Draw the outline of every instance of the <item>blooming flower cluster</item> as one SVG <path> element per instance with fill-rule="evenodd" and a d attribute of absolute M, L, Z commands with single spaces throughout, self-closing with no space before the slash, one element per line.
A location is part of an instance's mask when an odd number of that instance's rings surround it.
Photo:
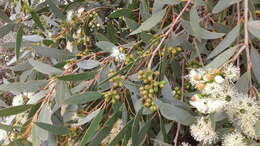
<path fill-rule="evenodd" d="M 258 138 L 256 133 L 255 126 L 260 116 L 260 106 L 253 98 L 249 98 L 247 95 L 240 93 L 235 89 L 234 84 L 239 78 L 240 71 L 239 68 L 231 64 L 230 64 L 218 69 L 205 69 L 201 68 L 197 69 L 192 69 L 187 77 L 192 86 L 194 86 L 197 90 L 196 94 L 191 97 L 190 103 L 198 112 L 203 114 L 203 116 L 197 118 L 197 122 L 190 126 L 191 131 L 191 135 L 198 141 L 209 144 L 215 142 L 218 137 L 218 130 L 213 130 L 215 128 L 211 126 L 216 124 L 212 124 L 212 116 L 216 113 L 226 113 L 227 117 L 232 124 L 233 125 L 229 128 L 235 130 L 235 132 L 224 134 L 226 135 L 221 134 L 223 140 L 222 143 L 225 146 L 244 146 L 248 145 L 244 140 L 251 139 L 256 139 Z"/>
<path fill-rule="evenodd" d="M 201 117 L 199 118 L 198 118 L 195 124 L 191 125 L 191 134 L 194 138 L 195 139 L 198 141 L 202 141 L 203 143 L 207 143 L 211 144 L 212 143 L 218 138 L 217 134 L 212 127 L 212 123 L 210 119 L 206 117 Z"/>
<path fill-rule="evenodd" d="M 239 75 L 239 69 L 236 67 L 232 65 L 228 65 L 220 69 L 211 70 L 209 69 L 192 69 L 188 75 L 189 76 L 187 76 L 191 84 L 196 87 L 196 89 L 200 91 L 200 93 L 193 96 L 191 101 L 190 102 L 191 105 L 197 108 L 198 111 L 205 114 L 213 113 L 223 108 L 229 99 L 231 97 L 236 95 L 236 91 L 229 85 L 233 83 L 230 81 L 235 81 L 238 79 Z"/>

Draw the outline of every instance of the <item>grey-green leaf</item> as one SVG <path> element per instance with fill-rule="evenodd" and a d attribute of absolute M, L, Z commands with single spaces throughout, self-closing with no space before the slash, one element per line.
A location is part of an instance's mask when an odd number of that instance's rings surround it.
<path fill-rule="evenodd" d="M 164 103 L 157 99 L 156 101 L 155 99 L 155 102 L 163 116 L 167 119 L 172 120 L 179 122 L 184 125 L 188 125 L 192 124 L 195 119 L 195 117 L 189 112 L 185 110 L 174 105 L 168 103 Z"/>
<path fill-rule="evenodd" d="M 16 52 L 15 50 L 16 54 L 16 61 L 18 62 L 19 61 L 20 51 L 22 43 L 23 37 L 23 25 L 22 23 L 19 27 L 16 37 L 16 44 L 15 48 Z"/>
<path fill-rule="evenodd" d="M 202 29 L 199 23 L 199 19 L 200 20 L 197 12 L 197 8 L 196 5 L 194 5 L 191 10 L 190 13 L 190 23 L 192 27 L 191 27 L 193 32 L 196 37 L 203 39 L 216 39 L 221 37 L 224 36 L 224 33 L 211 32 L 203 28 Z"/>
<path fill-rule="evenodd" d="M 208 57 L 208 59 L 209 59 L 216 56 L 217 55 L 223 51 L 233 43 L 239 35 L 240 29 L 240 24 L 236 24 L 238 25 L 232 29 L 226 36 L 217 46 L 211 53 Z"/>
<path fill-rule="evenodd" d="M 78 62 L 77 65 L 79 68 L 84 69 L 92 69 L 98 67 L 100 64 L 100 62 L 96 60 L 85 60 Z"/>
<path fill-rule="evenodd" d="M 48 81 L 46 80 L 31 80 L 33 81 L 23 82 L 17 82 L 13 83 L 5 84 L 0 85 L 0 90 L 5 91 L 23 92 L 33 92 L 38 90 L 43 87 L 43 86 L 47 84 Z"/>
<path fill-rule="evenodd" d="M 53 125 L 41 122 L 36 122 L 35 124 L 39 127 L 45 130 L 46 130 L 51 133 L 55 135 L 64 135 L 69 133 L 69 129 L 63 126 L 61 126 Z"/>
<path fill-rule="evenodd" d="M 0 109 L 0 117 L 7 117 L 5 116 L 15 115 L 23 112 L 27 110 L 33 106 L 31 105 L 22 105 L 18 106 L 15 106 L 6 108 Z"/>
<path fill-rule="evenodd" d="M 74 55 L 68 51 L 66 50 L 61 50 L 54 48 L 50 48 L 43 46 L 33 46 L 31 47 L 36 50 L 34 51 L 38 54 L 42 56 L 44 56 L 57 59 L 59 60 L 63 60 L 72 58 Z"/>
<path fill-rule="evenodd" d="M 218 13 L 224 10 L 230 6 L 236 3 L 238 3 L 242 0 L 219 0 L 217 4 L 215 6 L 212 11 L 212 13 Z"/>
<path fill-rule="evenodd" d="M 96 72 L 94 71 L 88 71 L 90 72 L 85 72 L 77 74 L 72 74 L 58 77 L 59 80 L 70 81 L 74 81 L 89 80 L 94 79 L 94 78 L 96 74 Z"/>
<path fill-rule="evenodd" d="M 50 65 L 40 62 L 36 61 L 33 59 L 29 59 L 29 63 L 34 67 L 34 69 L 44 74 L 52 75 L 55 74 L 61 74 L 63 71 L 57 68 L 53 67 Z"/>
<path fill-rule="evenodd" d="M 117 47 L 112 43 L 107 41 L 100 41 L 96 43 L 96 47 L 97 46 L 104 51 L 109 52 L 111 52 L 113 47 Z"/>
<path fill-rule="evenodd" d="M 252 64 L 252 68 L 254 75 L 255 76 L 258 83 L 260 84 L 260 55 L 256 49 L 252 48 L 251 50 Z"/>
<path fill-rule="evenodd" d="M 236 83 L 235 86 L 238 90 L 238 91 L 246 94 L 248 93 L 249 85 L 251 78 L 251 73 L 249 72 L 245 72 L 247 73 L 244 73 Z"/>
<path fill-rule="evenodd" d="M 249 21 L 248 24 L 248 29 L 250 32 L 252 34 L 259 39 L 260 39 L 260 20 L 256 20 L 254 21 Z"/>
<path fill-rule="evenodd" d="M 89 142 L 89 138 L 94 135 L 95 132 L 99 125 L 99 124 L 101 121 L 103 117 L 103 110 L 100 112 L 99 112 L 95 119 L 92 121 L 89 127 L 83 137 L 81 141 L 80 146 L 84 146 Z"/>
<path fill-rule="evenodd" d="M 44 31 L 45 29 L 42 23 L 41 22 L 40 18 L 37 13 L 33 10 L 29 13 L 31 13 L 32 18 L 36 24 L 40 29 Z"/>
<path fill-rule="evenodd" d="M 228 61 L 230 57 L 232 57 L 235 52 L 235 51 L 237 47 L 234 47 L 230 48 L 219 55 L 212 61 L 206 66 L 206 68 L 210 68 L 212 69 L 220 67 L 222 65 Z"/>
<path fill-rule="evenodd" d="M 64 103 L 69 104 L 82 104 L 93 101 L 99 99 L 103 97 L 101 93 L 93 91 L 89 91 L 83 94 L 78 95 L 74 95 L 70 97 L 66 100 L 65 99 Z"/>
<path fill-rule="evenodd" d="M 141 24 L 141 26 L 140 26 L 135 30 L 128 35 L 132 35 L 137 34 L 141 32 L 150 30 L 151 29 L 159 23 L 164 16 L 166 12 L 165 8 L 164 10 L 158 12 L 153 15 L 148 19 Z"/>
<path fill-rule="evenodd" d="M 13 23 L 8 23 L 10 24 L 7 24 L 0 28 L 0 38 L 4 37 L 6 35 L 11 31 L 13 30 L 13 28 L 17 25 Z"/>
<path fill-rule="evenodd" d="M 48 4 L 50 9 L 54 14 L 55 16 L 63 20 L 66 18 L 64 14 L 62 12 L 55 4 L 55 2 L 54 4 L 52 0 L 46 0 L 47 4 Z"/>

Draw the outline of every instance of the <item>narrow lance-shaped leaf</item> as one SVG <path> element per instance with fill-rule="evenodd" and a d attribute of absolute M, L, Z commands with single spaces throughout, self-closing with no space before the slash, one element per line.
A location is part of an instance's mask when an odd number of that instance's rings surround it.
<path fill-rule="evenodd" d="M 134 121 L 132 128 L 132 133 L 131 131 L 132 137 L 132 144 L 134 145 L 138 145 L 138 138 L 139 124 L 142 114 L 143 110 L 143 108 L 141 108 L 136 115 Z"/>
<path fill-rule="evenodd" d="M 130 120 L 124 127 L 117 135 L 110 143 L 110 146 L 114 146 L 120 142 L 122 139 L 123 141 L 124 136 L 128 133 L 130 132 L 132 124 L 133 124 L 133 120 Z"/>
<path fill-rule="evenodd" d="M 248 26 L 248 28 L 249 32 L 259 39 L 260 39 L 260 20 L 255 20 L 257 21 L 249 21 Z"/>
<path fill-rule="evenodd" d="M 62 135 L 67 134 L 69 133 L 69 129 L 63 126 L 61 126 L 53 125 L 41 122 L 36 122 L 35 124 L 39 127 L 55 135 Z"/>
<path fill-rule="evenodd" d="M 217 46 L 211 53 L 208 57 L 208 59 L 209 59 L 216 56 L 217 55 L 223 51 L 233 43 L 239 35 L 240 29 L 240 24 L 236 24 L 238 25 L 232 29 L 226 36 L 223 41 L 220 42 Z"/>
<path fill-rule="evenodd" d="M 30 12 L 33 20 L 34 20 L 37 26 L 44 31 L 45 30 L 43 24 L 42 24 L 40 19 L 37 13 L 33 10 L 30 11 L 32 12 Z"/>
<path fill-rule="evenodd" d="M 16 48 L 15 46 L 16 54 L 16 60 L 18 63 L 19 59 L 21 46 L 23 38 L 23 25 L 22 23 L 19 27 L 16 37 Z"/>
<path fill-rule="evenodd" d="M 63 20 L 65 19 L 65 16 L 62 12 L 55 4 L 55 3 L 52 2 L 52 0 L 46 0 L 46 1 L 49 6 L 49 7 L 56 17 L 57 17 Z"/>
<path fill-rule="evenodd" d="M 74 95 L 70 97 L 63 102 L 66 104 L 82 104 L 96 100 L 101 98 L 104 96 L 101 93 L 93 91 L 89 91 L 85 93 L 80 95 Z"/>
<path fill-rule="evenodd" d="M 17 25 L 13 23 L 8 23 L 10 24 L 7 24 L 0 28 L 0 38 L 4 37 L 6 35 L 11 31 L 12 31 L 12 29 Z"/>
<path fill-rule="evenodd" d="M 212 69 L 220 67 L 222 65 L 227 62 L 230 58 L 231 57 L 232 57 L 235 52 L 235 51 L 237 47 L 237 46 L 230 48 L 219 55 L 212 61 L 206 66 L 206 68 L 210 68 Z"/>
<path fill-rule="evenodd" d="M 188 125 L 192 124 L 195 118 L 191 113 L 185 110 L 174 105 L 168 103 L 164 103 L 157 99 L 156 101 L 155 99 L 155 102 L 163 116 L 164 117 L 167 119 L 172 120 L 179 122 L 184 125 Z"/>
<path fill-rule="evenodd" d="M 192 27 L 192 31 L 193 31 L 195 36 L 202 39 L 216 39 L 221 37 L 225 34 L 223 33 L 211 32 L 207 30 L 206 30 L 200 26 L 199 21 L 200 20 L 197 12 L 197 8 L 196 5 L 194 5 L 191 10 L 190 13 L 190 22 Z"/>
<path fill-rule="evenodd" d="M 84 146 L 89 142 L 89 138 L 94 135 L 95 132 L 99 125 L 99 124 L 101 121 L 103 117 L 103 110 L 100 112 L 99 112 L 95 119 L 92 121 L 89 127 L 85 133 L 81 141 L 80 146 Z"/>
<path fill-rule="evenodd" d="M 238 3 L 242 0 L 219 0 L 218 2 L 213 9 L 212 13 L 218 13 L 224 10 L 230 6 L 236 3 Z"/>
<path fill-rule="evenodd" d="M 164 10 L 160 11 L 153 15 L 148 19 L 142 23 L 140 27 L 139 27 L 135 30 L 128 35 L 133 35 L 141 32 L 150 30 L 151 29 L 159 23 L 164 16 L 166 12 L 165 8 Z"/>
<path fill-rule="evenodd" d="M 67 75 L 58 77 L 59 80 L 70 81 L 77 81 L 86 80 L 90 80 L 94 78 L 96 74 L 96 72 L 92 71 L 91 72 L 87 72 L 76 74 Z"/>
<path fill-rule="evenodd" d="M 33 106 L 28 104 L 27 105 L 23 105 L 10 107 L 6 108 L 0 109 L 0 117 L 4 117 L 12 115 L 15 115 L 23 112 L 27 110 Z"/>
<path fill-rule="evenodd" d="M 259 85 L 260 83 L 260 55 L 256 49 L 252 48 L 251 50 L 252 62 L 252 68 L 254 75 L 255 76 L 258 83 Z"/>
<path fill-rule="evenodd" d="M 57 68 L 53 67 L 50 65 L 40 62 L 36 61 L 32 59 L 29 59 L 29 63 L 34 67 L 34 69 L 44 74 L 52 75 L 53 74 L 61 74 L 63 71 Z"/>
<path fill-rule="evenodd" d="M 19 82 L 4 84 L 0 85 L 0 91 L 6 91 L 23 92 L 32 92 L 36 91 L 41 88 L 45 85 L 46 85 L 48 81 L 46 80 L 31 80 L 33 81 L 23 82 Z"/>

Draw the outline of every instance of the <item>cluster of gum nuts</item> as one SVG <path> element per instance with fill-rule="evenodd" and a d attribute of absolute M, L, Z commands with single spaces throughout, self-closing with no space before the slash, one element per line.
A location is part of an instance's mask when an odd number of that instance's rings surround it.
<path fill-rule="evenodd" d="M 118 75 L 114 77 L 109 80 L 112 84 L 112 88 L 108 91 L 104 93 L 104 96 L 106 101 L 110 101 L 110 99 L 113 104 L 118 100 L 120 99 L 119 88 L 123 86 L 123 80 L 126 78 L 122 75 Z M 115 73 L 115 71 L 111 69 L 110 71 L 109 69 L 109 73 L 108 76 L 110 77 L 114 75 Z"/>
<path fill-rule="evenodd" d="M 163 88 L 166 83 L 165 81 L 156 81 L 156 77 L 157 79 L 159 75 L 159 72 L 158 71 L 154 72 L 152 70 L 148 70 L 144 71 L 142 70 L 138 72 L 138 79 L 142 80 L 143 82 L 143 86 L 140 87 L 139 90 L 143 98 L 143 105 L 147 108 L 148 108 L 153 112 L 157 111 L 158 107 L 154 104 L 153 99 L 158 97 L 157 96 L 159 89 Z"/>

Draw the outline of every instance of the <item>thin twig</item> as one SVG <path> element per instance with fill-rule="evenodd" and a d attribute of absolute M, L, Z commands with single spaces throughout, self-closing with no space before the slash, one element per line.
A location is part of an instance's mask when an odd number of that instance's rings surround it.
<path fill-rule="evenodd" d="M 171 32 L 172 30 L 179 20 L 184 12 L 185 12 L 186 8 L 188 7 L 192 0 L 188 0 L 184 7 L 177 17 L 176 18 L 175 20 L 173 16 L 173 21 L 170 26 L 166 33 L 164 35 L 157 47 L 153 52 L 151 56 L 151 58 L 148 64 L 148 69 L 151 69 L 152 64 L 153 60 L 154 57 L 159 50 L 162 44 Z"/>

